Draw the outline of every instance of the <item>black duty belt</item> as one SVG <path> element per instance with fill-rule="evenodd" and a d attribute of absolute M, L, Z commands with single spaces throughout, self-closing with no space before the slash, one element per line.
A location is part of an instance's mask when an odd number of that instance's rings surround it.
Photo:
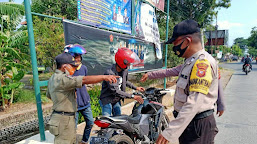
<path fill-rule="evenodd" d="M 67 112 L 57 111 L 53 111 L 53 113 L 64 115 L 69 116 L 74 116 L 75 114 L 75 112 Z"/>
<path fill-rule="evenodd" d="M 200 119 L 205 118 L 213 114 L 214 110 L 212 109 L 210 110 L 208 110 L 195 115 L 196 116 L 192 119 L 196 120 Z M 174 117 L 176 118 L 178 115 L 180 113 L 174 110 L 173 113 Z"/>

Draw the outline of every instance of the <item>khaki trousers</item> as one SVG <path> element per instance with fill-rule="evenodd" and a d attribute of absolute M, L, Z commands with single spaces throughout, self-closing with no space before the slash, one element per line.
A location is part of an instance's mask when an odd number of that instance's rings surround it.
<path fill-rule="evenodd" d="M 75 121 L 75 116 L 69 116 L 58 114 L 53 114 L 52 113 L 51 118 L 48 124 L 49 125 L 49 129 L 50 133 L 54 135 L 54 137 L 55 135 L 54 144 L 75 144 L 76 142 L 76 138 Z"/>

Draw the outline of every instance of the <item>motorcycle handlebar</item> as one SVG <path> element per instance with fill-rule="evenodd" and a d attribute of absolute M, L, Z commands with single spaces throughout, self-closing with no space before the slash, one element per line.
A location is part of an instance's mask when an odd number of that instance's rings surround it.
<path fill-rule="evenodd" d="M 138 92 L 134 92 L 133 95 L 138 95 L 142 97 L 145 97 L 142 93 Z"/>
<path fill-rule="evenodd" d="M 154 94 L 160 94 L 161 91 L 169 91 L 165 89 L 158 89 L 156 88 L 154 92 Z M 138 95 L 142 97 L 142 98 L 146 98 L 146 97 L 143 93 L 139 92 L 134 92 L 133 95 Z M 159 95 L 161 96 L 164 94 Z M 164 95 L 166 94 L 165 92 Z"/>

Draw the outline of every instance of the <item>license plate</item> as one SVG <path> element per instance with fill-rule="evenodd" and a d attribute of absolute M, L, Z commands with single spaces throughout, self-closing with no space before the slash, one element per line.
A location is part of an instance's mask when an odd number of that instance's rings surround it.
<path fill-rule="evenodd" d="M 102 137 L 91 137 L 90 140 L 90 144 L 108 144 L 108 138 Z"/>

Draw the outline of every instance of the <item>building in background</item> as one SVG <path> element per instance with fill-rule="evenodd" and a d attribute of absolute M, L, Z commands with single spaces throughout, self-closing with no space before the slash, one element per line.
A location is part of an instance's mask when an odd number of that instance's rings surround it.
<path fill-rule="evenodd" d="M 207 43 L 206 41 L 205 46 L 216 46 L 223 45 L 228 46 L 228 39 L 229 35 L 228 30 L 216 30 L 212 31 L 206 31 L 204 32 L 205 38 L 207 39 Z"/>

